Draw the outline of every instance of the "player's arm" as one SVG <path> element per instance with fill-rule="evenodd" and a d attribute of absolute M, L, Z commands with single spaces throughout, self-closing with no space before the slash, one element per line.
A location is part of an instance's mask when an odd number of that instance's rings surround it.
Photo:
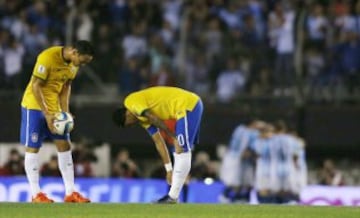
<path fill-rule="evenodd" d="M 54 132 L 53 122 L 55 118 L 54 117 L 48 110 L 48 107 L 45 100 L 44 96 L 42 92 L 42 88 L 46 83 L 46 81 L 42 79 L 35 76 L 33 76 L 32 79 L 33 80 L 32 85 L 32 90 L 36 100 L 40 107 L 46 119 L 47 123 L 47 124 L 51 132 Z"/>
<path fill-rule="evenodd" d="M 171 184 L 172 170 L 172 164 L 170 158 L 169 153 L 163 138 L 162 137 L 159 131 L 157 131 L 151 136 L 156 146 L 156 148 L 164 164 L 167 174 L 166 178 L 168 183 Z"/>
<path fill-rule="evenodd" d="M 153 125 L 164 131 L 167 135 L 172 137 L 175 138 L 176 136 L 166 125 L 164 122 L 149 110 L 145 110 L 142 115 L 146 117 L 152 125 Z"/>
<path fill-rule="evenodd" d="M 149 110 L 145 110 L 142 114 L 144 116 L 148 119 L 151 124 L 157 127 L 162 130 L 169 136 L 172 138 L 173 138 L 173 144 L 175 147 L 176 153 L 182 153 L 183 150 L 181 146 L 180 146 L 175 134 L 176 133 L 171 132 L 171 131 L 161 119 L 159 118 Z"/>
<path fill-rule="evenodd" d="M 66 112 L 70 112 L 69 109 L 69 102 L 71 91 L 71 87 L 72 81 L 70 80 L 68 80 L 63 86 L 61 91 L 59 95 L 60 106 L 62 111 Z"/>

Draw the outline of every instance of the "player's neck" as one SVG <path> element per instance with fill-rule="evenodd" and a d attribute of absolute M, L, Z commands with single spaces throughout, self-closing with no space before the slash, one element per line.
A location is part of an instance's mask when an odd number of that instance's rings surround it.
<path fill-rule="evenodd" d="M 72 62 L 71 61 L 69 57 L 69 49 L 67 47 L 63 47 L 61 51 L 61 55 L 63 60 L 64 60 L 64 62 L 68 64 L 68 63 Z"/>

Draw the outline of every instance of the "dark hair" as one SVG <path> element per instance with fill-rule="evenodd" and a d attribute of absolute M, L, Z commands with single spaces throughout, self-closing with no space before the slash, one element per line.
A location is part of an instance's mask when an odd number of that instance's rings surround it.
<path fill-rule="evenodd" d="M 274 125 L 276 131 L 282 131 L 287 132 L 288 128 L 286 122 L 283 120 L 279 120 L 275 121 L 273 125 Z"/>
<path fill-rule="evenodd" d="M 93 47 L 89 41 L 84 40 L 80 40 L 76 42 L 73 46 L 78 52 L 81 55 L 88 55 L 92 56 L 94 55 L 94 51 Z"/>
<path fill-rule="evenodd" d="M 120 127 L 124 127 L 125 123 L 126 113 L 127 109 L 125 107 L 121 107 L 114 110 L 114 111 L 112 115 L 112 119 L 115 124 Z"/>

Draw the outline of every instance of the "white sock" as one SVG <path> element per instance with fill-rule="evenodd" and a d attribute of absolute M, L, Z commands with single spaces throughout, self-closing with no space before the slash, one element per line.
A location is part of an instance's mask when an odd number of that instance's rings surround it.
<path fill-rule="evenodd" d="M 38 153 L 31 153 L 27 152 L 25 153 L 24 164 L 25 170 L 28 181 L 29 182 L 32 196 L 35 197 L 41 190 L 39 184 L 39 176 L 40 178 L 39 171 L 39 157 Z"/>
<path fill-rule="evenodd" d="M 168 194 L 171 198 L 176 199 L 178 199 L 180 192 L 189 173 L 191 168 L 191 152 L 188 152 L 179 154 L 174 153 L 174 165 L 172 177 L 172 182 L 170 190 Z"/>
<path fill-rule="evenodd" d="M 69 151 L 63 152 L 58 152 L 58 161 L 59 167 L 63 180 L 65 187 L 66 195 L 67 195 L 71 194 L 74 190 L 74 169 L 72 155 L 70 149 Z"/>

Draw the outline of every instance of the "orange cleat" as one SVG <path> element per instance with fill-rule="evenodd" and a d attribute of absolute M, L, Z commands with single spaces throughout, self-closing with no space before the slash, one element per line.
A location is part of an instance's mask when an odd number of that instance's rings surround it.
<path fill-rule="evenodd" d="M 53 203 L 54 201 L 46 196 L 46 194 L 45 194 L 41 192 L 39 193 L 34 197 L 32 198 L 32 202 L 35 203 Z"/>
<path fill-rule="evenodd" d="M 87 198 L 83 197 L 80 193 L 76 192 L 73 192 L 69 195 L 65 196 L 64 201 L 66 203 L 88 203 L 91 201 Z"/>

